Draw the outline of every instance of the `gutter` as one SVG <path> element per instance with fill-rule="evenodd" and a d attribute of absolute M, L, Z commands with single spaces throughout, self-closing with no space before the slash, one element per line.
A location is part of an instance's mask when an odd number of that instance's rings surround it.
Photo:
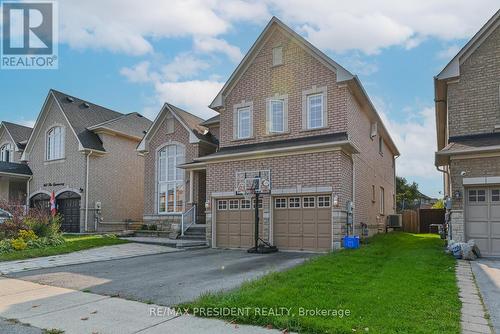
<path fill-rule="evenodd" d="M 94 150 L 90 150 L 86 158 L 86 176 L 85 203 L 85 232 L 87 232 L 88 228 L 88 212 L 89 206 L 88 208 L 89 190 L 89 168 L 90 156 L 92 155 L 93 151 Z"/>
<path fill-rule="evenodd" d="M 29 209 L 30 195 L 30 183 L 33 178 L 33 176 L 30 176 L 28 180 L 27 181 L 27 189 L 26 206 L 26 213 Z"/>

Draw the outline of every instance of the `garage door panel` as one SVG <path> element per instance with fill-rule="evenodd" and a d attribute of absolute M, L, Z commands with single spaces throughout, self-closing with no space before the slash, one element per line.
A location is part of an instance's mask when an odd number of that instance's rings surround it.
<path fill-rule="evenodd" d="M 476 236 L 482 236 L 487 237 L 489 233 L 489 229 L 488 227 L 489 223 L 487 221 L 481 222 L 473 221 L 475 222 L 469 222 L 468 226 L 469 230 L 469 235 L 473 237 Z"/>
<path fill-rule="evenodd" d="M 291 234 L 295 234 L 300 235 L 302 232 L 302 225 L 299 223 L 295 223 L 295 222 L 293 223 L 289 223 L 288 226 L 288 233 Z"/>
<path fill-rule="evenodd" d="M 317 226 L 314 222 L 312 223 L 307 223 L 305 222 L 302 226 L 303 234 L 306 235 L 314 235 L 316 236 L 318 232 L 317 227 Z"/>
<path fill-rule="evenodd" d="M 495 220 L 500 221 L 500 206 L 496 205 L 492 205 L 490 208 L 490 218 L 491 220 Z"/>
<path fill-rule="evenodd" d="M 287 242 L 288 240 L 288 248 L 293 249 L 301 249 L 302 247 L 302 237 L 298 236 L 289 236 Z"/>
<path fill-rule="evenodd" d="M 240 234 L 240 224 L 237 223 L 239 222 L 233 221 L 232 222 L 228 224 L 228 232 L 231 234 Z"/>
<path fill-rule="evenodd" d="M 476 205 L 472 206 L 473 205 L 469 206 L 469 210 L 468 214 L 470 220 L 484 220 L 488 219 L 488 207 L 485 205 Z"/>
<path fill-rule="evenodd" d="M 492 238 L 500 238 L 500 222 L 495 222 L 491 223 L 491 234 Z"/>
<path fill-rule="evenodd" d="M 328 237 L 319 237 L 317 241 L 317 245 L 318 249 L 323 250 L 330 250 L 331 248 L 331 244 L 330 240 L 332 240 Z"/>
<path fill-rule="evenodd" d="M 307 250 L 313 250 L 317 248 L 317 238 L 315 237 L 304 237 L 303 240 L 302 249 Z"/>
<path fill-rule="evenodd" d="M 328 235 L 331 233 L 332 229 L 331 224 L 329 223 L 318 223 L 317 228 L 318 234 L 321 235 Z"/>
<path fill-rule="evenodd" d="M 328 209 L 318 209 L 317 211 L 318 219 L 317 217 L 318 221 L 332 222 L 331 221 L 331 211 Z"/>
<path fill-rule="evenodd" d="M 500 238 L 492 238 L 491 241 L 491 246 L 492 252 L 490 252 L 494 255 L 500 255 Z"/>

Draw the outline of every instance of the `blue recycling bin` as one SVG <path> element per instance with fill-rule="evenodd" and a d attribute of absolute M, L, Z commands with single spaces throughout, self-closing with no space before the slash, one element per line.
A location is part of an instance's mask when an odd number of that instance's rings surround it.
<path fill-rule="evenodd" d="M 343 238 L 344 248 L 347 249 L 358 249 L 360 246 L 360 237 L 358 236 L 346 236 Z"/>

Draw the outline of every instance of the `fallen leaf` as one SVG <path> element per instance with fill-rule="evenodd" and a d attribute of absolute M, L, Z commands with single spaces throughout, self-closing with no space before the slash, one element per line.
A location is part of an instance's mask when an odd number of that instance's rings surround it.
<path fill-rule="evenodd" d="M 99 312 L 96 310 L 92 312 L 91 313 L 91 314 L 95 314 Z"/>
<path fill-rule="evenodd" d="M 85 321 L 89 319 L 88 317 L 82 317 L 81 320 Z"/>

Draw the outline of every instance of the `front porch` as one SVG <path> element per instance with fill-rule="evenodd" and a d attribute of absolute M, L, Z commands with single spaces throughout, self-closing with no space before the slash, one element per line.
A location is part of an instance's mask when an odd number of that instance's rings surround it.
<path fill-rule="evenodd" d="M 28 180 L 32 177 L 32 173 L 28 165 L 20 163 L 0 162 L 0 201 L 12 204 L 26 205 L 27 195 L 29 190 L 28 187 Z"/>

